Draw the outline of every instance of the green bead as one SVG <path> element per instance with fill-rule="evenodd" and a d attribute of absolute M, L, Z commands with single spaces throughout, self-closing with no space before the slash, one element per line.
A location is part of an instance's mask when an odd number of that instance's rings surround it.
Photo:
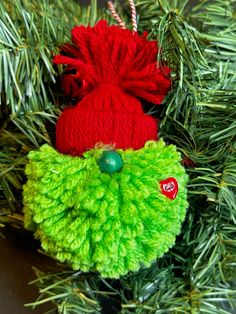
<path fill-rule="evenodd" d="M 122 169 L 123 165 L 123 161 L 121 156 L 118 152 L 114 151 L 110 150 L 112 151 L 104 151 L 101 156 L 98 162 L 101 172 L 107 173 L 110 174 L 117 172 L 118 172 Z"/>

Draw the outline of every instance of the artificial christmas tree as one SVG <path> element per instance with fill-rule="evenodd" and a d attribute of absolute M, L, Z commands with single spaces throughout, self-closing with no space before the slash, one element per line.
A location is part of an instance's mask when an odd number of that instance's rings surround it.
<path fill-rule="evenodd" d="M 118 280 L 106 280 L 95 273 L 83 273 L 57 267 L 61 273 L 45 275 L 38 272 L 39 280 L 35 282 L 41 289 L 41 300 L 34 304 L 54 300 L 59 313 L 102 313 L 104 300 L 108 299 L 111 306 L 107 313 L 201 313 L 231 313 L 235 305 L 234 301 L 235 230 L 235 111 L 235 1 L 202 1 L 190 9 L 190 1 L 146 1 L 138 0 L 138 32 L 148 31 L 150 40 L 157 40 L 161 51 L 158 55 L 158 62 L 166 62 L 172 70 L 172 87 L 161 107 L 154 108 L 148 103 L 144 106 L 147 113 L 151 113 L 160 119 L 160 135 L 166 142 L 176 145 L 183 157 L 183 161 L 190 179 L 188 186 L 189 196 L 189 207 L 184 225 L 174 247 L 150 267 L 122 277 Z M 24 170 L 29 150 L 37 150 L 40 145 L 46 142 L 51 145 L 54 141 L 52 129 L 61 105 L 67 102 L 62 98 L 59 84 L 55 84 L 59 76 L 51 61 L 63 43 L 69 40 L 70 29 L 75 25 L 93 25 L 99 20 L 104 18 L 114 24 L 108 12 L 97 10 L 95 1 L 90 8 L 80 8 L 77 3 L 70 1 L 66 4 L 47 0 L 42 4 L 34 2 L 10 0 L 1 3 L 1 108 L 1 216 L 1 224 L 22 225 L 22 208 L 20 200 L 22 185 L 25 181 Z M 122 17 L 128 26 L 130 19 L 128 10 Z M 224 309 L 224 299 L 228 304 L 228 309 Z"/>

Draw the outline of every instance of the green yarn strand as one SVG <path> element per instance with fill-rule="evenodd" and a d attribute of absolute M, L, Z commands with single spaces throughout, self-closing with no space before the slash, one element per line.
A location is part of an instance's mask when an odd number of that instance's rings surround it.
<path fill-rule="evenodd" d="M 184 219 L 187 206 L 186 185 L 188 177 L 180 163 L 181 156 L 173 145 L 166 146 L 162 139 L 157 142 L 149 141 L 142 149 L 135 151 L 131 149 L 125 151 L 118 149 L 123 161 L 123 167 L 121 171 L 112 174 L 102 173 L 99 168 L 98 161 L 105 149 L 101 148 L 92 149 L 84 154 L 82 158 L 61 154 L 48 145 L 43 145 L 39 151 L 34 151 L 29 154 L 29 163 L 26 168 L 28 180 L 24 187 L 24 200 L 25 228 L 35 231 L 35 236 L 41 240 L 43 249 L 60 261 L 68 264 L 75 269 L 98 271 L 104 277 L 116 278 L 130 271 L 137 271 L 141 265 L 148 267 L 157 257 L 161 257 L 174 243 L 176 235 L 180 232 L 181 225 Z M 159 182 L 172 176 L 177 180 L 179 187 L 177 196 L 173 201 L 161 193 Z"/>

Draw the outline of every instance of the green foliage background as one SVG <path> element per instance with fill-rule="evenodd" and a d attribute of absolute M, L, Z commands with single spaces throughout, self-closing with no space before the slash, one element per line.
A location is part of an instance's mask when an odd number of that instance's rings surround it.
<path fill-rule="evenodd" d="M 151 267 L 121 278 L 119 281 L 104 280 L 96 274 L 75 272 L 66 269 L 56 274 L 43 274 L 36 270 L 39 279 L 34 283 L 40 287 L 40 298 L 34 305 L 54 300 L 59 313 L 101 313 L 104 300 L 111 304 L 113 300 L 118 313 L 192 313 L 231 313 L 236 304 L 235 268 L 236 262 L 236 199 L 235 195 L 236 179 L 236 144 L 235 140 L 236 128 L 236 0 L 202 0 L 191 9 L 191 1 L 175 0 L 137 0 L 139 31 L 148 30 L 150 38 L 157 39 L 163 53 L 157 58 L 166 60 L 172 69 L 173 88 L 157 113 L 161 119 L 160 134 L 168 143 L 174 143 L 182 154 L 190 179 L 188 187 L 190 204 L 186 220 L 174 247 Z M 73 1 L 61 1 L 45 0 L 41 2 L 25 0 L 2 0 L 0 6 L 0 200 L 0 223 L 17 225 L 22 227 L 21 188 L 25 180 L 24 171 L 27 153 L 45 143 L 53 144 L 53 127 L 61 107 L 65 102 L 61 95 L 57 69 L 53 67 L 51 59 L 62 43 L 69 40 L 71 27 L 76 24 L 93 24 L 102 17 L 114 23 L 106 11 L 98 9 L 94 0 L 89 8 L 81 7 Z M 123 10 L 122 15 L 130 25 L 129 10 Z M 229 306 L 225 310 L 223 301 L 227 301 Z"/>

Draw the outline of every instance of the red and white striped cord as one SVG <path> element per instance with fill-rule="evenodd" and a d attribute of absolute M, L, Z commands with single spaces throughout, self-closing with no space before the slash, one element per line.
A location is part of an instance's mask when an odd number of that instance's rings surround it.
<path fill-rule="evenodd" d="M 120 17 L 115 8 L 112 2 L 110 1 L 107 2 L 108 8 L 110 11 L 112 15 L 117 22 L 119 26 L 123 29 L 126 29 L 126 26 L 124 22 Z"/>
<path fill-rule="evenodd" d="M 117 22 L 119 26 L 123 29 L 127 29 L 126 28 L 125 22 L 121 19 L 114 6 L 112 2 L 113 1 L 108 1 L 107 4 L 110 11 L 112 15 Z M 137 32 L 137 18 L 135 5 L 133 0 L 129 0 L 129 2 L 131 10 L 131 14 L 133 30 L 135 32 Z"/>
<path fill-rule="evenodd" d="M 131 14 L 133 29 L 134 32 L 137 32 L 137 23 L 136 10 L 135 5 L 133 0 L 129 0 L 129 2 L 131 10 Z"/>

